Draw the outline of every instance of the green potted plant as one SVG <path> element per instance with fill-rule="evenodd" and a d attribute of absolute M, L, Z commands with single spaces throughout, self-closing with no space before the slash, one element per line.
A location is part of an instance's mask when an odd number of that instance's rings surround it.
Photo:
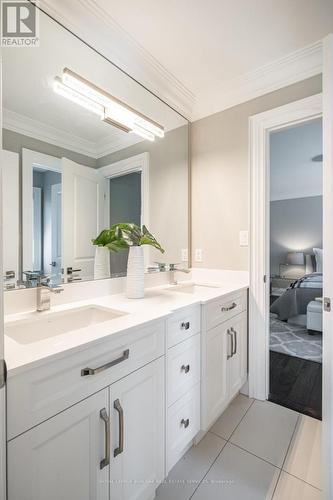
<path fill-rule="evenodd" d="M 144 224 L 141 228 L 135 224 L 131 223 L 122 223 L 113 225 L 110 229 L 104 229 L 97 238 L 92 241 L 95 246 L 107 248 L 110 251 L 120 251 L 125 249 L 129 249 L 129 254 L 127 268 L 127 280 L 126 293 L 128 298 L 140 298 L 144 297 L 144 261 L 143 246 L 147 245 L 151 246 L 164 253 L 164 249 L 156 239 L 149 231 Z"/>

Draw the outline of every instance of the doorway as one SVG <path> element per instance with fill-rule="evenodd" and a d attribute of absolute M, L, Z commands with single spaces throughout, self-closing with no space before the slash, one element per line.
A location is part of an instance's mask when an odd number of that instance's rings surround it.
<path fill-rule="evenodd" d="M 110 178 L 110 226 L 119 223 L 133 223 L 141 227 L 141 215 L 142 211 L 141 206 L 141 171 L 124 174 Z M 128 249 L 121 252 L 110 252 L 110 259 L 111 277 L 119 277 L 126 276 L 128 253 Z"/>
<path fill-rule="evenodd" d="M 269 389 L 268 400 L 304 414 L 322 420 L 322 347 L 323 313 L 322 309 L 323 283 L 323 189 L 322 118 L 314 120 L 272 131 L 269 135 L 269 230 L 269 309 L 266 313 L 269 317 Z"/>

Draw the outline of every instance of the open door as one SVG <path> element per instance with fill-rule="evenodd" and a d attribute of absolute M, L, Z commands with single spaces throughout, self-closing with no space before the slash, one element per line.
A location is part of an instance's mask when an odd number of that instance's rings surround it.
<path fill-rule="evenodd" d="M 71 268 L 78 279 L 82 279 L 86 280 L 94 278 L 94 270 L 95 248 L 92 244 L 91 240 L 96 237 L 105 225 L 105 207 L 107 187 L 107 181 L 103 175 L 96 169 L 80 165 L 63 157 L 62 162 L 62 180 L 63 184 L 62 201 L 63 227 L 63 242 L 67 242 L 63 247 L 63 263 L 65 279 L 72 276 L 68 269 Z M 71 214 L 70 218 L 67 214 Z"/>
<path fill-rule="evenodd" d="M 324 304 L 323 327 L 324 334 L 323 341 L 323 438 L 323 458 L 322 462 L 323 478 L 323 499 L 328 500 L 333 498 L 333 478 L 332 474 L 333 466 L 333 318 L 332 313 L 333 283 L 333 34 L 323 40 L 323 168 L 323 186 L 324 220 L 323 218 L 324 278 L 323 288 Z"/>
<path fill-rule="evenodd" d="M 6 373 L 4 357 L 4 325 L 3 302 L 3 248 L 0 244 L 0 269 L 1 267 L 0 276 L 0 500 L 5 500 L 6 496 L 6 422 L 5 424 L 6 416 L 6 404 L 5 391 Z M 0 212 L 0 238 L 2 242 L 3 234 L 2 197 L 1 195 Z M 2 193 L 2 177 L 3 157 L 1 153 L 0 178 L 0 193 Z"/>

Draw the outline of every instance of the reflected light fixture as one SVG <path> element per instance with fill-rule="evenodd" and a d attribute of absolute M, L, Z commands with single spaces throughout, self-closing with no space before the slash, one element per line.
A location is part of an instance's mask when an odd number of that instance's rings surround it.
<path fill-rule="evenodd" d="M 53 88 L 56 93 L 70 100 L 75 103 L 80 105 L 86 109 L 98 115 L 102 120 L 104 117 L 104 108 L 100 104 L 96 103 L 85 96 L 79 93 L 63 84 L 60 78 L 56 77 L 54 81 Z"/>
<path fill-rule="evenodd" d="M 69 69 L 64 68 L 61 80 L 57 76 L 54 83 L 54 91 L 65 97 L 99 115 L 103 121 L 120 129 L 126 132 L 131 132 L 136 134 L 147 140 L 154 141 L 155 137 L 164 137 L 164 128 L 160 125 L 124 103 Z"/>

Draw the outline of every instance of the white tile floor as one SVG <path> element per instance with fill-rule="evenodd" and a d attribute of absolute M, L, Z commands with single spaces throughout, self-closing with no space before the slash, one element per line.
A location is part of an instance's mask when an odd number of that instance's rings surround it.
<path fill-rule="evenodd" d="M 171 471 L 165 482 L 157 490 L 156 500 L 226 500 L 320 500 L 320 454 L 321 422 L 269 402 L 254 401 L 240 394 L 196 447 L 192 447 Z"/>

